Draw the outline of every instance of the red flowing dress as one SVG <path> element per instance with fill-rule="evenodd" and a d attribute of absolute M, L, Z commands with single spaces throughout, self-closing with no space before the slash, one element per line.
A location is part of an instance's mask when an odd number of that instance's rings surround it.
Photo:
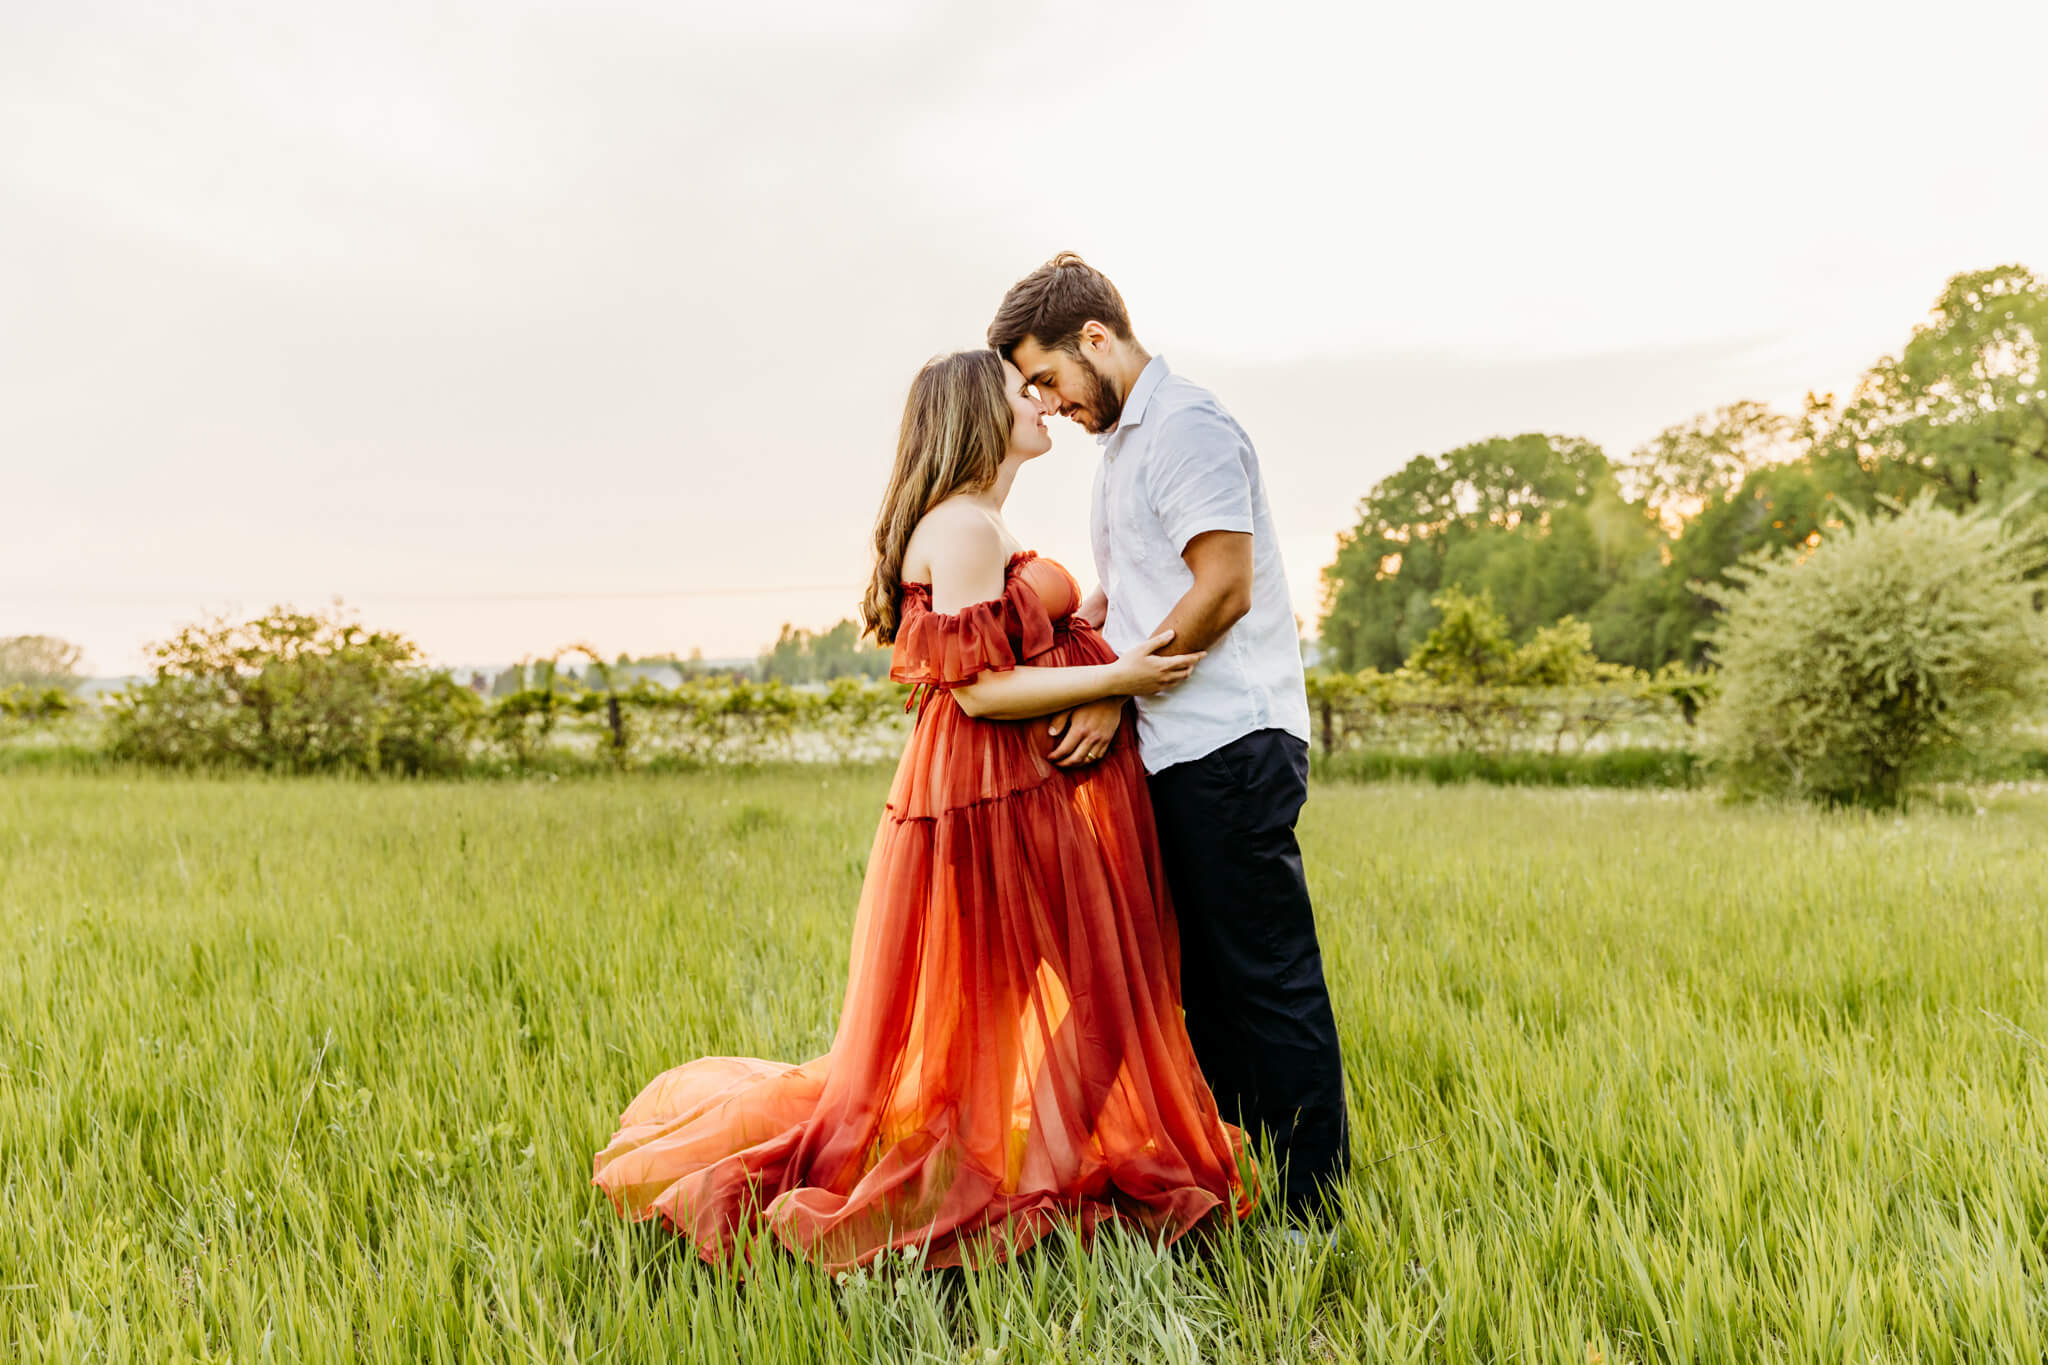
<path fill-rule="evenodd" d="M 1248 1213 L 1255 1194 L 1241 1173 L 1243 1134 L 1223 1122 L 1196 1062 L 1180 1010 L 1178 942 L 1132 727 L 1124 726 L 1102 761 L 1071 771 L 1050 764 L 1046 722 L 975 720 L 948 693 L 987 671 L 1111 662 L 1115 652 L 1075 613 L 1079 590 L 1064 568 L 1026 552 L 1008 562 L 1003 596 L 945 616 L 931 611 L 928 585 L 905 583 L 891 675 L 926 692 L 872 848 L 853 936 L 849 981 L 832 1050 L 802 1066 L 722 1056 L 690 1062 L 654 1078 L 624 1112 L 617 1135 L 596 1158 L 595 1182 L 629 1218 L 662 1217 L 712 1262 L 727 1258 L 738 1235 L 763 1224 L 786 1246 L 830 1268 L 862 1264 L 895 1247 L 922 1247 L 929 1265 L 979 1264 L 1020 1250 L 1061 1220 L 1087 1233 L 1107 1217 L 1127 1219 L 1161 1242 L 1179 1237 L 1217 1209 Z"/>

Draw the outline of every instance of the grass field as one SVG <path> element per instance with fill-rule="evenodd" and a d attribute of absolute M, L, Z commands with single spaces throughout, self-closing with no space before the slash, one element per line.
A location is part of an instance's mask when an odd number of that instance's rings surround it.
<path fill-rule="evenodd" d="M 1335 1246 L 1303 1250 L 1252 1227 L 1164 1256 L 1119 1236 L 967 1275 L 903 1265 L 840 1282 L 772 1253 L 739 1285 L 654 1227 L 624 1227 L 586 1181 L 619 1108 L 654 1071 L 702 1053 L 808 1058 L 828 1045 L 843 982 L 846 936 L 885 775 L 868 769 L 459 785 L 16 775 L 0 787 L 0 1359 L 943 1361 L 2041 1361 L 2048 1346 L 2048 797 L 2019 792 L 1893 818 L 1723 808 L 1706 795 L 1321 784 L 1303 828 L 1346 1049 L 1358 1168 Z"/>

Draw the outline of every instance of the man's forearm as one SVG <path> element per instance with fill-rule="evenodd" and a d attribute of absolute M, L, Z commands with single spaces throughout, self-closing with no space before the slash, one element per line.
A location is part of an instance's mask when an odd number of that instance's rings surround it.
<path fill-rule="evenodd" d="M 1254 548 L 1251 534 L 1218 528 L 1198 533 L 1183 546 L 1182 557 L 1192 574 L 1192 585 L 1169 612 L 1159 628 L 1172 627 L 1176 632 L 1168 648 L 1175 654 L 1209 650 L 1251 608 L 1254 573 Z"/>
<path fill-rule="evenodd" d="M 1206 586 L 1198 581 L 1176 604 L 1155 628 L 1154 633 L 1170 628 L 1175 632 L 1172 640 L 1160 650 L 1160 654 L 1181 654 L 1208 651 L 1250 608 L 1249 594 L 1230 589 Z"/>

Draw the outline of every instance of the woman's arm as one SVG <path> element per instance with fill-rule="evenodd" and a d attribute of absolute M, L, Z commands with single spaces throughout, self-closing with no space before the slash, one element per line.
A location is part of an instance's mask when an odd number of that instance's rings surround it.
<path fill-rule="evenodd" d="M 1202 654 L 1160 656 L 1157 652 L 1171 640 L 1171 632 L 1165 630 L 1109 664 L 1062 667 L 1020 666 L 1009 671 L 986 671 L 973 683 L 953 690 L 954 699 L 969 716 L 995 720 L 1018 720 L 1050 715 L 1101 698 L 1156 694 L 1185 679 Z"/>
<path fill-rule="evenodd" d="M 972 683 L 951 690 L 956 701 L 969 716 L 1007 721 L 1048 715 L 1103 697 L 1155 694 L 1186 678 L 1201 655 L 1196 652 L 1161 658 L 1157 652 L 1173 638 L 1168 630 L 1123 655 L 1115 663 L 1053 668 L 1024 665 L 1007 671 L 986 670 Z M 1008 554 L 994 522 L 972 510 L 940 508 L 919 529 L 928 561 L 934 610 L 943 614 L 993 599 L 1002 593 Z"/>

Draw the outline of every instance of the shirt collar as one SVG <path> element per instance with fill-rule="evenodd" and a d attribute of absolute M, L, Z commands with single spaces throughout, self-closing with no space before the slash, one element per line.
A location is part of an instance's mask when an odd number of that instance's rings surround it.
<path fill-rule="evenodd" d="M 1137 425 L 1142 421 L 1151 396 L 1171 372 L 1163 355 L 1154 355 L 1134 383 L 1126 399 L 1117 425 L 1096 437 L 1098 444 L 1106 446 L 1111 438 L 1129 427 Z"/>

